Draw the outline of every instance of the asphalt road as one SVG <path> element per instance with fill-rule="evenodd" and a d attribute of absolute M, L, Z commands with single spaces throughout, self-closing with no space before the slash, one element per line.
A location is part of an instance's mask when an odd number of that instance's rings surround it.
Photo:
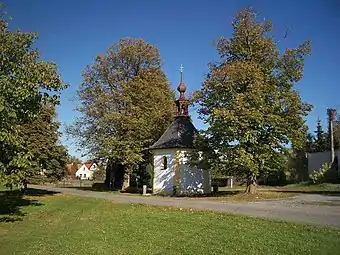
<path fill-rule="evenodd" d="M 310 194 L 304 194 L 291 198 L 275 200 L 254 202 L 226 202 L 189 198 L 162 197 L 150 196 L 115 194 L 105 192 L 87 191 L 68 188 L 60 188 L 45 186 L 33 185 L 29 185 L 30 188 L 40 189 L 45 190 L 74 195 L 112 200 L 119 203 L 136 204 L 145 204 L 159 206 L 171 206 L 183 208 L 189 208 L 203 210 L 208 210 L 225 212 L 264 218 L 271 219 L 305 223 L 314 224 L 322 226 L 328 226 L 340 228 L 340 196 L 330 196 Z"/>

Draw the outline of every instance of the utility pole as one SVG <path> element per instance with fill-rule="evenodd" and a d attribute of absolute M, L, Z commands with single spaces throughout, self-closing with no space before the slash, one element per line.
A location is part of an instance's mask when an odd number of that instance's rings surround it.
<path fill-rule="evenodd" d="M 327 111 L 329 124 L 329 128 L 330 146 L 330 160 L 332 164 L 334 161 L 335 156 L 334 147 L 334 129 L 333 124 L 335 117 L 336 110 L 331 108 L 327 109 Z"/>

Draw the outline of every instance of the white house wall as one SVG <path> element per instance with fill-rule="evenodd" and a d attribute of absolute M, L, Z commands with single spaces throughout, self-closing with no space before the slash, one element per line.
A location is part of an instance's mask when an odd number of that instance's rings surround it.
<path fill-rule="evenodd" d="M 82 165 L 78 170 L 76 173 L 76 177 L 77 177 L 83 180 L 92 179 L 93 175 L 93 171 L 89 170 L 85 165 Z"/>
<path fill-rule="evenodd" d="M 153 189 L 153 193 L 158 194 L 170 195 L 173 194 L 174 178 L 174 157 L 176 150 L 174 149 L 158 149 L 160 150 L 156 150 L 153 152 L 154 158 L 154 168 Z M 163 156 L 167 156 L 167 169 L 163 170 L 162 167 L 162 160 Z"/>
<path fill-rule="evenodd" d="M 93 163 L 90 168 L 89 170 L 92 171 L 96 171 L 98 167 L 96 164 L 97 163 Z"/>

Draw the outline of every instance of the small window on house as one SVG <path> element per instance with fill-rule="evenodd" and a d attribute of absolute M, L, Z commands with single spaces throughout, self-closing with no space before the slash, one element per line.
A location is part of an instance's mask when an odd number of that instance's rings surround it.
<path fill-rule="evenodd" d="M 80 174 L 80 179 L 82 176 L 82 174 Z"/>
<path fill-rule="evenodd" d="M 163 156 L 162 159 L 162 170 L 166 170 L 168 167 L 167 157 L 165 156 Z"/>
<path fill-rule="evenodd" d="M 86 174 L 84 174 L 84 178 L 86 178 Z"/>

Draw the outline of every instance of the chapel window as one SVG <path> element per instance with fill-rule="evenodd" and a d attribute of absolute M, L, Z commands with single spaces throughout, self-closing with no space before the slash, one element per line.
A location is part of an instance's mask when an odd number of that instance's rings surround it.
<path fill-rule="evenodd" d="M 162 170 L 166 170 L 168 167 L 167 157 L 165 156 L 163 156 L 162 159 Z"/>

